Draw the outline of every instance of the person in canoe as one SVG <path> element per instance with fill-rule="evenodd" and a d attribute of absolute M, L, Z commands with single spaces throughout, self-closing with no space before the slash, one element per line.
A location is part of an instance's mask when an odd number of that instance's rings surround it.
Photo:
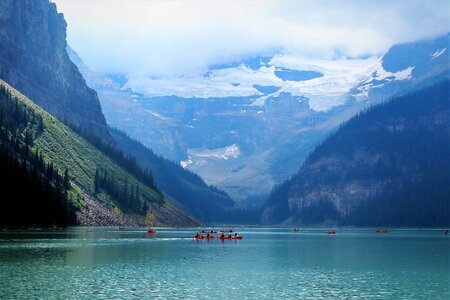
<path fill-rule="evenodd" d="M 224 239 L 225 237 L 223 231 L 220 236 L 220 239 Z"/>
<path fill-rule="evenodd" d="M 236 240 L 242 240 L 243 238 L 244 237 L 240 236 L 236 233 L 235 233 L 233 238 L 231 239 Z"/>

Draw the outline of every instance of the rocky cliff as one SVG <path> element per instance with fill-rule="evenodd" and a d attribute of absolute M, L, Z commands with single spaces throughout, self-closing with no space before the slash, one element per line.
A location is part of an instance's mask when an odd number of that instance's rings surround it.
<path fill-rule="evenodd" d="M 111 140 L 106 128 L 106 124 L 96 92 L 88 87 L 78 69 L 70 60 L 66 51 L 66 29 L 67 25 L 62 14 L 58 13 L 55 4 L 45 0 L 1 0 L 0 5 L 0 77 L 20 91 L 59 119 L 78 126 L 109 141 Z"/>

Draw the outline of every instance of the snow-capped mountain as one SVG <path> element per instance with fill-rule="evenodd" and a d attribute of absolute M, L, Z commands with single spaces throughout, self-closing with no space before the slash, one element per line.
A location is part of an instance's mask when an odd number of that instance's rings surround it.
<path fill-rule="evenodd" d="M 162 78 L 158 77 L 96 74 L 89 71 L 75 53 L 70 53 L 90 85 L 98 91 L 106 118 L 111 125 L 120 128 L 150 147 L 156 152 L 175 161 L 201 175 L 207 183 L 218 186 L 239 200 L 249 195 L 267 193 L 275 185 L 295 173 L 305 157 L 330 131 L 368 105 L 381 101 L 395 94 L 432 82 L 450 74 L 448 48 L 450 34 L 435 39 L 406 44 L 394 45 L 384 56 L 337 60 L 313 59 L 283 54 L 261 57 L 254 57 L 229 64 L 213 66 L 203 73 Z"/>

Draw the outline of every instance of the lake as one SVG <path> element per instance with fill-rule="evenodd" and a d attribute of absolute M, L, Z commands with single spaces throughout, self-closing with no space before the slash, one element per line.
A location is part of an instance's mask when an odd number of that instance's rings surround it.
<path fill-rule="evenodd" d="M 33 298 L 58 299 L 120 299 L 127 298 L 142 299 L 353 299 L 450 299 L 450 236 L 442 236 L 442 230 L 419 230 L 393 229 L 387 234 L 376 234 L 374 229 L 338 229 L 336 235 L 326 235 L 328 229 L 306 228 L 294 233 L 291 228 L 252 228 L 238 227 L 234 229 L 245 237 L 239 241 L 196 241 L 191 238 L 198 229 L 178 229 L 156 228 L 156 234 L 148 236 L 145 228 L 128 228 L 124 230 L 109 228 L 76 227 L 60 230 L 0 231 L 0 299 L 29 299 Z"/>

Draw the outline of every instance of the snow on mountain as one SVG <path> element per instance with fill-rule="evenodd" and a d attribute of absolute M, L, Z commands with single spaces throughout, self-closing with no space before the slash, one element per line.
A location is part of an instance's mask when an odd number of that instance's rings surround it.
<path fill-rule="evenodd" d="M 437 58 L 443 54 L 447 49 L 448 48 L 444 48 L 439 50 L 438 50 L 431 55 L 431 59 L 433 60 Z"/>
<path fill-rule="evenodd" d="M 188 149 L 187 151 L 188 155 L 188 159 L 180 162 L 180 163 L 183 168 L 187 168 L 190 165 L 195 161 L 198 163 L 201 159 L 215 159 L 226 160 L 230 159 L 237 158 L 241 155 L 241 152 L 239 146 L 233 143 L 232 145 L 221 148 L 211 150 L 209 149 Z"/>
<path fill-rule="evenodd" d="M 410 68 L 393 73 L 385 71 L 382 66 L 382 61 L 380 57 L 371 57 L 363 59 L 341 59 L 337 60 L 311 59 L 289 55 L 277 55 L 265 64 L 256 69 L 254 64 L 250 67 L 243 63 L 236 66 L 219 69 L 215 68 L 204 74 L 193 74 L 176 77 L 156 78 L 143 75 L 129 78 L 123 89 L 129 89 L 143 94 L 147 97 L 168 96 L 176 96 L 184 98 L 213 98 L 236 97 L 255 97 L 254 105 L 264 106 L 264 100 L 271 96 L 276 97 L 282 93 L 289 93 L 295 96 L 307 97 L 311 109 L 318 111 L 326 111 L 336 106 L 342 105 L 347 101 L 350 90 L 356 85 L 367 80 L 369 74 L 375 74 L 372 79 L 382 80 L 386 78 L 393 80 L 405 80 L 412 74 Z M 276 87 L 275 92 L 268 94 L 261 90 L 265 87 Z M 367 96 L 366 87 L 360 89 L 361 93 L 355 96 Z"/>

